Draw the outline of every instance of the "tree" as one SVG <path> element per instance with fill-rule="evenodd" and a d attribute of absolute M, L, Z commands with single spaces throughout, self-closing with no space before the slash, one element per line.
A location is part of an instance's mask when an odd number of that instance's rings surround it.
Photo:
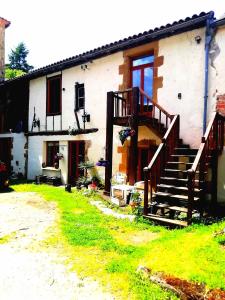
<path fill-rule="evenodd" d="M 33 69 L 33 66 L 29 65 L 27 62 L 27 56 L 29 52 L 29 50 L 28 50 L 23 42 L 22 42 L 18 44 L 18 46 L 14 49 L 16 50 L 11 49 L 11 52 L 8 57 L 9 59 L 9 63 L 8 68 L 11 69 L 16 70 L 20 70 L 26 73 Z"/>
<path fill-rule="evenodd" d="M 8 67 L 6 67 L 5 70 L 5 78 L 8 79 L 12 79 L 16 77 L 22 76 L 22 75 L 26 74 L 24 71 L 15 69 L 11 69 Z"/>

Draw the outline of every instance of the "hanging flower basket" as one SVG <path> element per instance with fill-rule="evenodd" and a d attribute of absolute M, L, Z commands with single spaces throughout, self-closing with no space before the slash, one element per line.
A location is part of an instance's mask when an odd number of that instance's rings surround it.
<path fill-rule="evenodd" d="M 121 142 L 122 146 L 126 140 L 129 136 L 134 136 L 135 134 L 135 130 L 132 129 L 128 127 L 128 128 L 123 129 L 119 131 L 119 138 Z"/>
<path fill-rule="evenodd" d="M 108 161 L 103 159 L 104 158 L 100 158 L 98 162 L 97 161 L 96 166 L 100 166 L 105 167 L 108 165 Z"/>

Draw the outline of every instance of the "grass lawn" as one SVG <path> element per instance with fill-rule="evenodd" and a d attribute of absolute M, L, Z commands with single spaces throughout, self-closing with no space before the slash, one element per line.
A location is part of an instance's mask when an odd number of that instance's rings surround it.
<path fill-rule="evenodd" d="M 225 221 L 208 226 L 200 225 L 193 225 L 184 229 L 169 230 L 163 227 L 151 225 L 140 221 L 131 223 L 125 220 L 120 220 L 104 215 L 95 207 L 89 204 L 89 199 L 78 192 L 68 193 L 61 188 L 57 188 L 45 185 L 21 184 L 12 186 L 15 191 L 22 192 L 27 191 L 37 192 L 48 201 L 56 201 L 60 212 L 60 236 L 50 238 L 50 243 L 63 243 L 69 254 L 69 262 L 81 277 L 90 276 L 100 282 L 105 288 L 113 293 L 116 299 L 179 299 L 171 293 L 163 291 L 136 272 L 137 267 L 141 265 L 157 272 L 163 272 L 184 279 L 205 284 L 209 288 L 220 288 L 225 289 L 225 234 L 214 236 L 215 232 L 219 232 L 225 228 Z"/>

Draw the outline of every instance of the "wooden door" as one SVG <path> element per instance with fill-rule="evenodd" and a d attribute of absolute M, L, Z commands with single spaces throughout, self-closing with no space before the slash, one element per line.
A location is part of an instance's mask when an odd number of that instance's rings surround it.
<path fill-rule="evenodd" d="M 6 164 L 7 170 L 10 174 L 11 170 L 11 157 L 12 139 L 10 138 L 0 138 L 0 160 Z"/>
<path fill-rule="evenodd" d="M 138 158 L 137 175 L 137 181 L 143 181 L 144 179 L 144 173 L 143 169 L 148 166 L 155 152 L 157 147 L 152 145 L 153 146 L 145 147 L 138 147 Z"/>
<path fill-rule="evenodd" d="M 83 173 L 78 167 L 81 162 L 84 161 L 85 145 L 84 141 L 72 141 L 70 142 L 69 143 L 69 154 L 68 173 L 68 183 L 75 185 L 75 183 L 79 176 L 83 176 Z"/>

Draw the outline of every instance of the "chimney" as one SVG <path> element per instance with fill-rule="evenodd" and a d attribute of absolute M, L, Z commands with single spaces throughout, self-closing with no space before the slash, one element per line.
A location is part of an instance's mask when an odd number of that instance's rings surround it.
<path fill-rule="evenodd" d="M 5 29 L 10 26 L 10 22 L 5 19 L 0 17 L 0 82 L 4 81 L 5 77 Z"/>

